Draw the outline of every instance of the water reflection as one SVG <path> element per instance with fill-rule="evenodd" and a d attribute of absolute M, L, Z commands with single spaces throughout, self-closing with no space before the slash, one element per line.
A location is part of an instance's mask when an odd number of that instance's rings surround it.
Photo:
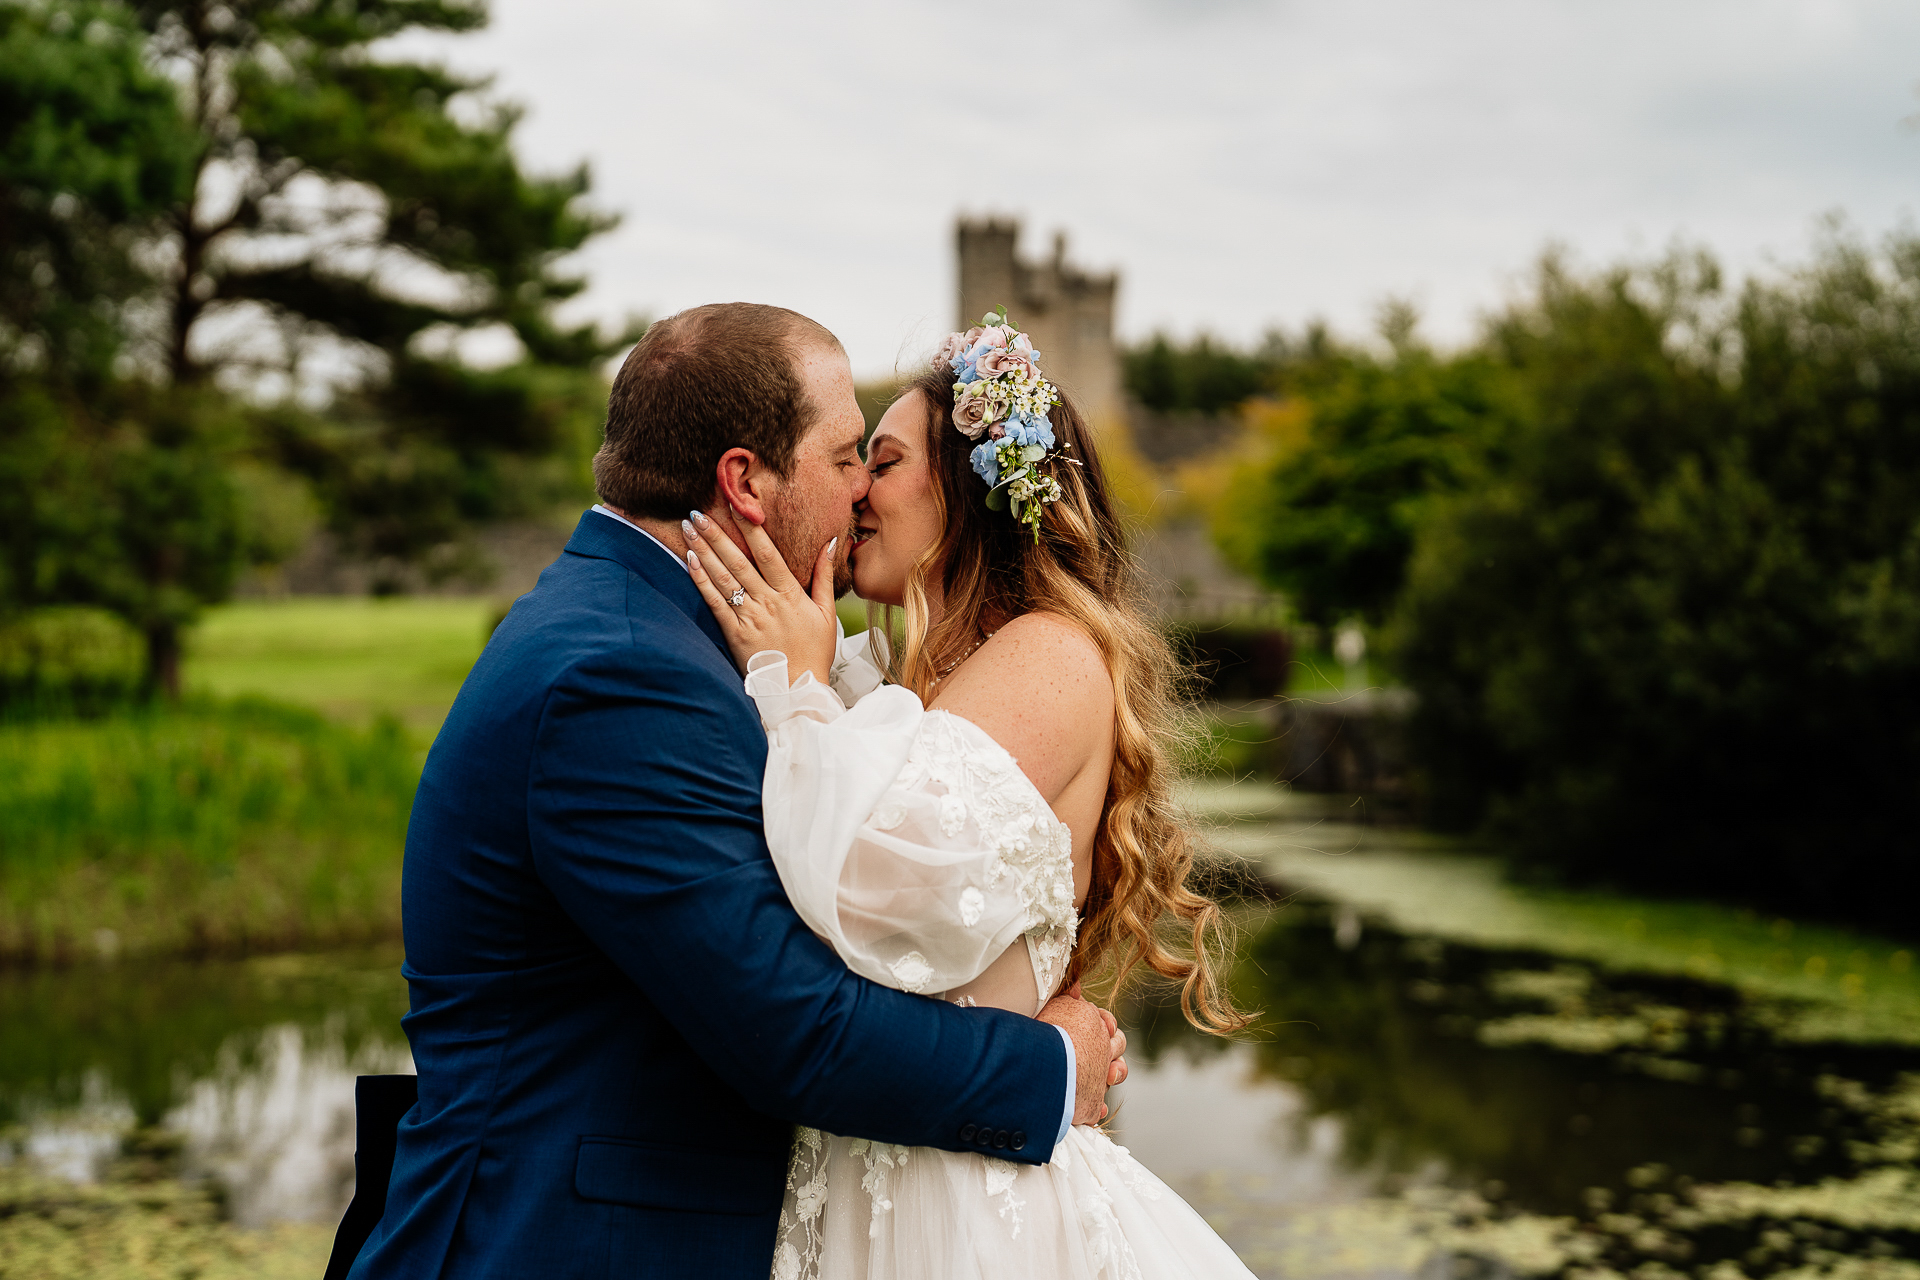
<path fill-rule="evenodd" d="M 1403 1274 L 1462 1223 L 1467 1245 L 1500 1251 L 1487 1232 L 1532 1224 L 1530 1270 L 1726 1263 L 1755 1276 L 1832 1257 L 1920 1253 L 1920 1075 L 1920 1053 L 1910 1048 L 1779 1044 L 1769 1035 L 1769 1010 L 1749 1007 L 1729 988 L 1686 979 L 1609 975 L 1538 953 L 1459 946 L 1400 935 L 1345 908 L 1297 900 L 1257 916 L 1234 964 L 1235 995 L 1267 1015 L 1253 1043 L 1227 1046 L 1191 1033 L 1171 1002 L 1144 1000 L 1129 1012 L 1140 1068 L 1118 1112 L 1123 1141 L 1193 1198 L 1256 1269 L 1289 1274 Z M 1780 1188 L 1818 1188 L 1834 1206 L 1809 1234 L 1779 1227 L 1808 1221 L 1809 1209 Z M 1305 1237 L 1330 1230 L 1360 1249 L 1306 1248 Z M 1892 1186 L 1909 1197 L 1907 1210 L 1885 1210 Z M 1301 1216 L 1308 1206 L 1343 1208 L 1341 1215 Z"/>
<path fill-rule="evenodd" d="M 1892 1258 L 1920 1256 L 1920 1049 L 1788 1042 L 1771 1035 L 1778 1014 L 1710 981 L 1620 974 L 1546 954 L 1403 935 L 1356 910 L 1250 880 L 1241 885 L 1244 930 L 1230 977 L 1238 1001 L 1266 1012 L 1257 1035 L 1233 1044 L 1192 1034 L 1169 1001 L 1142 997 L 1126 1009 L 1136 1074 L 1118 1096 L 1118 1135 L 1209 1218 L 1262 1276 L 1459 1280 L 1470 1275 L 1557 1274 L 1571 1280 L 1658 1279 L 1684 1269 L 1711 1280 L 1826 1274 L 1842 1261 L 1894 1280 L 1920 1280 L 1920 1270 L 1886 1272 Z M 8 1156 L 73 1180 L 96 1176 L 130 1133 L 171 1132 L 187 1176 L 217 1182 L 228 1213 L 240 1225 L 334 1220 L 352 1192 L 352 1077 L 407 1068 L 397 950 L 216 964 L 156 964 L 0 977 L 0 1139 Z"/>
<path fill-rule="evenodd" d="M 217 1181 L 231 1219 L 241 1226 L 337 1220 L 353 1190 L 353 1085 L 356 1074 L 412 1069 L 397 1020 L 406 1000 L 395 950 L 315 956 L 285 956 L 240 963 L 151 965 L 0 976 L 0 1024 L 8 1028 L 0 1058 L 0 1151 L 15 1153 L 41 1172 L 77 1181 L 93 1180 L 119 1152 L 130 1133 L 158 1128 L 177 1136 L 185 1176 Z"/>

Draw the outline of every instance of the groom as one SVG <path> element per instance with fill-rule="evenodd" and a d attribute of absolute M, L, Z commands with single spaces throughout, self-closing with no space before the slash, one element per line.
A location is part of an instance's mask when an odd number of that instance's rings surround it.
<path fill-rule="evenodd" d="M 358 1280 L 410 1277 L 767 1277 L 793 1126 L 1042 1164 L 1068 1125 L 1098 1118 L 1115 1045 L 1098 1011 L 1078 1000 L 1056 999 L 1040 1021 L 903 994 L 854 976 L 789 907 L 761 835 L 760 798 L 766 739 L 713 619 L 687 575 L 677 521 L 692 507 L 763 523 L 803 581 L 828 539 L 844 533 L 869 480 L 858 453 L 863 431 L 846 356 L 825 328 L 782 308 L 733 304 L 700 307 L 655 324 L 624 363 L 614 386 L 595 480 L 607 505 L 584 514 L 565 552 L 502 622 L 464 686 L 426 762 L 407 837 L 403 890 L 410 1036 L 420 1099 L 401 1122 L 386 1209 L 350 1274 Z"/>

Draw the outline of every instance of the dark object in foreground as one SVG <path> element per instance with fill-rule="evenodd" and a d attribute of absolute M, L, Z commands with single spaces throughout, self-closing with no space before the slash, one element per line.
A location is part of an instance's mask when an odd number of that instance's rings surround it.
<path fill-rule="evenodd" d="M 338 1229 L 324 1280 L 345 1280 L 363 1244 L 383 1215 L 396 1147 L 396 1126 L 418 1100 L 418 1077 L 409 1075 L 358 1076 L 355 1090 L 356 1112 L 355 1193 Z"/>

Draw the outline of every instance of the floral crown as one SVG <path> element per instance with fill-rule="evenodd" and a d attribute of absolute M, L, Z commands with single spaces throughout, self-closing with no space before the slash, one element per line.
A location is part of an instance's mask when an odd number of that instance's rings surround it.
<path fill-rule="evenodd" d="M 974 470 L 989 484 L 986 505 L 993 510 L 1010 510 L 1015 519 L 1030 528 L 1037 543 L 1043 508 L 1064 496 L 1060 483 L 1040 469 L 1060 455 L 1047 412 L 1060 402 L 1057 390 L 1042 374 L 1030 339 L 1009 322 L 1004 306 L 984 316 L 981 325 L 947 336 L 932 360 L 933 367 L 955 376 L 953 425 L 977 444 L 969 457 Z"/>

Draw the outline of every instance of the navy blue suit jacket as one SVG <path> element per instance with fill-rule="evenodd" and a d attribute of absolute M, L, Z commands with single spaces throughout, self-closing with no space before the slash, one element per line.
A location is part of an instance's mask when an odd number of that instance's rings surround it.
<path fill-rule="evenodd" d="M 962 1149 L 1006 1133 L 999 1156 L 1038 1163 L 1048 1159 L 1062 1114 L 1066 1048 L 1055 1028 L 996 1010 L 963 1010 L 855 977 L 790 908 L 762 839 L 760 801 L 766 739 L 713 619 L 686 574 L 640 532 L 589 511 L 565 551 L 500 625 L 465 684 L 428 758 L 408 829 L 403 885 L 409 1037 L 419 1076 L 419 1102 L 402 1121 L 385 1213 L 353 1266 L 352 1277 L 766 1277 L 794 1123 L 895 1143 Z"/>

